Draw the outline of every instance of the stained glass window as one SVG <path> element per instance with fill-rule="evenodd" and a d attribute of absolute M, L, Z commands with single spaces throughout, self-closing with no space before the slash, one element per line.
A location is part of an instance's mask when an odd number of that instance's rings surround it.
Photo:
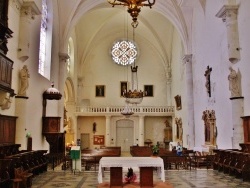
<path fill-rule="evenodd" d="M 123 40 L 121 41 L 119 41 L 114 44 L 111 51 L 112 58 L 115 63 L 122 65 L 128 65 L 132 64 L 136 60 L 137 54 L 138 54 L 136 45 L 131 41 Z"/>
<path fill-rule="evenodd" d="M 47 23 L 47 19 L 48 11 L 47 4 L 46 0 L 42 0 L 42 17 L 40 31 L 40 40 L 39 57 L 39 63 L 38 72 L 42 75 L 44 76 L 45 72 L 45 67 L 46 49 L 46 41 Z"/>

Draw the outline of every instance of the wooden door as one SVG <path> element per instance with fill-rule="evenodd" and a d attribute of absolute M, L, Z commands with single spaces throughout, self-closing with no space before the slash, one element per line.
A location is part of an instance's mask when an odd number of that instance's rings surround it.
<path fill-rule="evenodd" d="M 116 139 L 117 141 L 116 146 L 121 146 L 121 151 L 126 152 L 130 151 L 130 145 L 131 147 L 134 143 L 134 130 L 133 121 L 129 120 L 119 120 L 118 122 L 117 120 L 116 133 Z"/>
<path fill-rule="evenodd" d="M 82 133 L 81 136 L 81 149 L 91 148 L 90 147 L 90 137 L 89 133 Z"/>

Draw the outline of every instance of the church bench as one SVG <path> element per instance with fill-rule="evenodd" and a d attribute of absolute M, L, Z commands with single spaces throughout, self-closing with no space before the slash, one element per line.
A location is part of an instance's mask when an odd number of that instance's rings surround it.
<path fill-rule="evenodd" d="M 130 152 L 131 156 L 138 157 L 147 157 L 152 156 L 152 147 L 150 146 L 130 146 Z M 161 156 L 170 155 L 175 152 L 170 151 L 164 148 L 159 148 L 159 152 L 158 156 Z"/>
<path fill-rule="evenodd" d="M 240 177 L 242 177 L 243 181 L 250 181 L 250 154 L 248 153 L 241 153 L 237 159 L 235 166 L 232 166 L 231 169 L 232 174 L 239 178 Z"/>
<path fill-rule="evenodd" d="M 7 156 L 19 153 L 19 147 L 22 145 L 18 144 L 9 144 L 5 143 L 7 144 L 0 144 L 0 158 L 3 158 Z"/>
<path fill-rule="evenodd" d="M 119 146 L 100 146 L 100 149 L 109 149 L 113 150 L 118 151 L 118 155 L 121 155 L 121 147 Z"/>
<path fill-rule="evenodd" d="M 227 152 L 226 154 L 226 150 L 221 150 L 219 161 L 217 163 L 217 170 L 219 171 L 223 171 L 223 168 L 224 162 L 228 154 Z"/>
<path fill-rule="evenodd" d="M 26 188 L 32 187 L 32 183 L 33 173 L 31 173 L 27 170 L 25 170 L 21 167 L 16 168 L 14 169 L 15 173 L 15 176 L 13 181 L 15 182 L 19 182 L 22 184 L 19 186 Z"/>
<path fill-rule="evenodd" d="M 246 152 L 242 152 L 241 150 L 220 150 L 219 153 L 217 149 L 216 154 L 216 160 L 218 160 L 218 168 L 215 170 L 221 171 L 223 168 L 223 172 L 225 173 L 229 173 L 229 175 L 233 175 L 238 178 L 242 178 L 244 182 L 245 181 L 250 181 L 250 153 Z M 216 164 L 215 162 L 214 160 L 214 164 Z M 218 158 L 219 156 L 219 160 Z"/>
<path fill-rule="evenodd" d="M 101 158 L 104 157 L 117 157 L 121 156 L 121 147 L 104 147 L 106 148 L 94 149 L 85 149 L 81 150 L 81 156 L 82 166 L 85 166 L 85 169 L 88 170 L 92 167 L 90 166 L 94 166 L 94 167 L 96 171 L 96 166 L 98 165 Z"/>
<path fill-rule="evenodd" d="M 196 169 L 199 168 L 204 167 L 208 168 L 206 169 L 212 168 L 214 159 L 215 157 L 215 155 L 206 154 L 198 153 L 194 154 L 196 155 L 190 156 L 189 155 L 189 159 L 188 161 L 190 169 L 190 171 L 192 167 Z"/>
<path fill-rule="evenodd" d="M 11 179 L 9 173 L 9 165 L 11 161 L 10 159 L 0 159 L 0 188 L 7 188 L 11 186 Z"/>
<path fill-rule="evenodd" d="M 223 172 L 225 173 L 229 173 L 229 169 L 231 164 L 234 159 L 233 157 L 235 156 L 233 155 L 232 151 L 228 150 L 223 151 L 225 152 L 224 156 L 223 165 L 221 167 Z"/>
<path fill-rule="evenodd" d="M 169 155 L 159 156 L 163 159 L 164 163 L 164 166 L 165 170 L 175 169 L 179 169 L 177 170 L 181 169 L 179 168 L 186 169 L 188 168 L 188 160 L 189 160 L 187 156 L 178 156 L 175 154 L 167 154 Z"/>
<path fill-rule="evenodd" d="M 222 154 L 222 150 L 218 149 L 214 149 L 213 151 L 215 154 L 213 164 L 213 170 L 218 170 L 219 166 L 218 165 Z"/>
<path fill-rule="evenodd" d="M 44 150 L 38 150 L 36 151 L 23 151 L 17 154 L 8 156 L 5 158 L 9 159 L 13 159 L 13 163 L 12 166 L 13 166 L 12 170 L 13 172 L 13 168 L 22 167 L 23 167 L 25 171 L 28 171 L 34 174 L 38 174 L 43 172 L 47 170 L 47 162 L 45 153 L 48 151 Z"/>
<path fill-rule="evenodd" d="M 250 153 L 250 143 L 241 143 L 239 144 L 242 149 L 242 152 L 249 153 Z"/>

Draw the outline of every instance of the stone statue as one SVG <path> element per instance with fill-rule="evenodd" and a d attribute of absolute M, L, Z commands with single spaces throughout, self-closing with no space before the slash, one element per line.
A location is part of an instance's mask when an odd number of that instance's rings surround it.
<path fill-rule="evenodd" d="M 20 81 L 20 85 L 18 93 L 19 96 L 26 96 L 26 92 L 29 86 L 29 82 L 28 80 L 30 77 L 29 72 L 27 66 L 28 65 L 24 65 L 19 74 Z"/>
<path fill-rule="evenodd" d="M 72 133 L 72 118 L 70 116 L 68 119 L 67 126 L 68 124 L 68 130 L 67 128 L 68 132 L 68 133 Z"/>
<path fill-rule="evenodd" d="M 231 67 L 229 67 L 230 73 L 228 76 L 229 84 L 229 89 L 231 92 L 231 97 L 239 97 L 240 95 L 239 82 L 239 78 L 237 72 Z"/>

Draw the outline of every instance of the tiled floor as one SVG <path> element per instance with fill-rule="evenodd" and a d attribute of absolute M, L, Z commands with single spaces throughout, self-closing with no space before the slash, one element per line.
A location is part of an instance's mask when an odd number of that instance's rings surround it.
<path fill-rule="evenodd" d="M 171 184 L 175 188 L 250 188 L 250 182 L 243 182 L 242 179 L 237 179 L 222 172 L 215 171 L 211 169 L 207 170 L 207 169 L 194 169 L 190 170 L 165 170 L 165 176 L 166 182 Z M 98 170 L 95 172 L 93 167 L 90 171 L 84 171 L 84 169 L 80 172 L 78 171 L 74 173 L 70 170 L 63 171 L 60 166 L 53 171 L 49 170 L 47 172 L 34 177 L 33 182 L 32 188 L 53 188 L 57 187 L 76 188 L 98 188 L 98 179 L 97 181 L 98 174 Z M 104 174 L 103 182 L 109 182 L 109 171 L 105 171 Z M 161 182 L 157 175 L 154 171 L 154 182 Z M 139 169 L 133 168 L 134 172 L 138 175 L 136 176 L 139 177 Z M 129 156 L 129 153 L 122 153 L 122 156 Z M 127 169 L 124 169 L 124 178 L 127 171 Z M 136 182 L 139 182 L 139 178 L 137 178 Z"/>
<path fill-rule="evenodd" d="M 172 184 L 174 188 L 237 188 L 250 188 L 250 182 L 244 182 L 240 179 L 237 179 L 231 176 L 223 174 L 222 172 L 218 172 L 213 170 L 200 169 L 196 170 L 169 170 L 165 171 L 166 181 Z M 49 188 L 56 187 L 79 188 L 98 188 L 98 183 L 97 178 L 98 172 L 90 171 L 75 172 L 75 174 L 68 170 L 66 171 L 58 170 L 53 171 L 49 171 L 40 175 L 36 176 L 33 180 L 33 184 L 32 188 Z M 109 171 L 105 171 L 104 182 L 109 182 Z M 154 182 L 160 181 L 156 174 L 154 174 Z M 135 173 L 139 173 L 135 169 Z M 139 179 L 136 180 L 139 181 Z"/>

